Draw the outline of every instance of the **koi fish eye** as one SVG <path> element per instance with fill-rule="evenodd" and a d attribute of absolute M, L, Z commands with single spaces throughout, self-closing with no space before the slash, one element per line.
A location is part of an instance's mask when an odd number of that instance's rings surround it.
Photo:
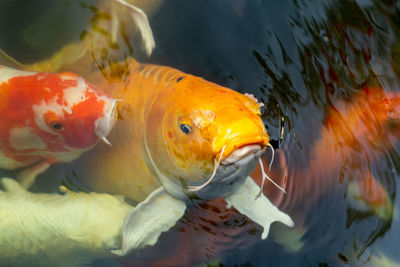
<path fill-rule="evenodd" d="M 190 125 L 186 124 L 180 124 L 179 126 L 181 131 L 186 134 L 188 134 L 192 131 L 192 127 Z"/>
<path fill-rule="evenodd" d="M 389 109 L 387 112 L 389 118 L 394 118 L 395 116 L 395 111 L 393 109 Z"/>
<path fill-rule="evenodd" d="M 50 127 L 55 130 L 60 131 L 64 129 L 64 128 L 62 124 L 58 122 L 52 122 L 51 124 L 50 122 Z"/>

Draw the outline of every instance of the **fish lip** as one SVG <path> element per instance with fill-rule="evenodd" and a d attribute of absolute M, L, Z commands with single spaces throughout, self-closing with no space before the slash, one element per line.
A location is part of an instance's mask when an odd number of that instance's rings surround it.
<path fill-rule="evenodd" d="M 239 188 L 244 181 L 251 173 L 255 168 L 258 163 L 259 157 L 265 152 L 266 148 L 264 148 L 259 144 L 255 144 L 262 148 L 252 152 L 244 153 L 242 157 L 237 159 L 237 160 L 228 164 L 221 164 L 217 170 L 215 178 L 207 185 L 202 188 L 198 191 L 194 192 L 187 190 L 184 191 L 187 196 L 191 197 L 192 195 L 199 199 L 205 200 L 208 199 L 212 199 L 225 196 L 233 192 Z M 200 182 L 196 182 L 195 184 L 191 184 L 191 186 L 197 186 L 202 185 L 204 181 Z"/>
<path fill-rule="evenodd" d="M 218 161 L 221 157 L 222 162 L 231 155 L 235 151 L 247 146 L 252 145 L 258 145 L 262 148 L 266 148 L 270 140 L 268 135 L 265 133 L 252 133 L 250 134 L 242 135 L 238 135 L 233 138 L 227 138 L 224 145 L 220 144 L 217 149 L 213 149 L 215 152 L 214 159 Z"/>
<path fill-rule="evenodd" d="M 221 161 L 221 165 L 228 165 L 233 164 L 237 162 L 251 154 L 255 154 L 261 151 L 265 152 L 266 148 L 266 147 L 259 143 L 255 143 L 257 144 L 248 144 L 238 148 L 233 151 L 226 157 Z"/>
<path fill-rule="evenodd" d="M 107 101 L 104 110 L 104 116 L 96 120 L 95 125 L 95 133 L 98 138 L 101 139 L 105 138 L 111 131 L 114 126 L 115 125 L 117 120 L 116 111 L 117 100 L 113 99 L 111 101 Z"/>

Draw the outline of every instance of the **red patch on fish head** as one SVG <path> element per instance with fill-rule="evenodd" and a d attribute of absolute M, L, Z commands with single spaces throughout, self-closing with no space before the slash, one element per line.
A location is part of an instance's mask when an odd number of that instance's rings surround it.
<path fill-rule="evenodd" d="M 104 115 L 105 100 L 101 99 L 98 94 L 91 90 L 88 90 L 86 94 L 86 99 L 73 106 L 71 109 L 71 113 L 64 112 L 63 129 L 60 133 L 68 146 L 75 148 L 84 149 L 93 146 L 100 139 L 96 134 L 96 121 L 102 118 Z"/>
<path fill-rule="evenodd" d="M 10 151 L 14 150 L 8 139 L 11 128 L 24 126 L 32 128 L 34 133 L 43 139 L 42 133 L 46 135 L 43 131 L 36 126 L 35 119 L 35 115 L 33 110 L 33 106 L 42 103 L 47 103 L 50 99 L 55 98 L 60 91 L 61 84 L 59 79 L 56 74 L 32 73 L 32 75 L 24 76 L 19 76 L 17 75 L 0 84 L 0 112 L 2 115 L 2 122 L 0 125 L 0 140 L 4 148 Z"/>
<path fill-rule="evenodd" d="M 386 91 L 380 88 L 371 88 L 367 93 L 369 103 L 367 112 L 373 115 L 368 121 L 370 128 L 376 127 L 376 125 L 380 125 L 386 136 L 395 137 L 395 139 L 398 139 L 398 135 L 400 132 L 400 94 Z M 381 138 L 380 136 L 377 136 L 377 140 Z M 382 133 L 377 134 L 381 135 Z"/>
<path fill-rule="evenodd" d="M 54 74 L 50 73 L 31 73 L 15 71 L 15 76 L 0 84 L 0 111 L 2 118 L 0 125 L 0 149 L 12 153 L 19 153 L 28 152 L 31 157 L 43 156 L 49 161 L 63 161 L 64 157 L 69 161 L 73 155 L 78 155 L 74 149 L 85 150 L 93 146 L 99 139 L 95 134 L 96 121 L 104 116 L 104 107 L 109 98 L 89 85 L 80 77 L 71 73 Z M 47 148 L 25 151 L 17 151 L 11 144 L 9 138 L 11 129 L 17 127 L 28 127 L 33 135 L 37 136 L 46 144 Z"/>

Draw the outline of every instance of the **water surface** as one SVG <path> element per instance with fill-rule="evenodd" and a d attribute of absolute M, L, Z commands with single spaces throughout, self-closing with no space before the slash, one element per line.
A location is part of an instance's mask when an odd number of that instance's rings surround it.
<path fill-rule="evenodd" d="M 390 120 L 396 127 L 389 129 L 373 124 L 372 130 L 360 136 L 352 129 L 345 133 L 356 137 L 357 143 L 341 141 L 343 134 L 335 128 L 328 128 L 327 120 L 333 109 L 343 115 L 346 106 L 350 111 L 362 89 L 377 87 L 394 94 L 399 91 L 400 7 L 398 1 L 339 0 L 335 1 L 267 0 L 236 0 L 204 1 L 166 0 L 156 9 L 152 10 L 150 21 L 158 45 L 150 59 L 145 56 L 138 37 L 132 34 L 129 45 L 120 43 L 116 60 L 130 55 L 142 61 L 171 66 L 241 92 L 252 93 L 265 104 L 263 118 L 278 156 L 274 165 L 275 177 L 279 179 L 286 175 L 288 192 L 278 200 L 279 193 L 268 184 L 270 194 L 284 210 L 294 218 L 296 225 L 294 230 L 275 228 L 267 240 L 260 240 L 260 229 L 241 215 L 229 213 L 230 218 L 225 217 L 220 202 L 205 204 L 196 211 L 188 212 L 180 224 L 162 237 L 156 248 L 120 262 L 105 260 L 95 261 L 94 266 L 129 264 L 140 266 L 155 259 L 157 264 L 165 265 L 179 258 L 174 264 L 190 265 L 204 263 L 226 266 L 312 266 L 373 265 L 377 254 L 400 262 L 396 241 L 399 237 L 397 183 L 399 168 L 397 118 Z M 79 40 L 84 29 L 90 27 L 97 10 L 89 7 L 100 4 L 95 1 L 1 1 L 0 32 L 0 47 L 22 62 L 33 62 L 47 57 L 69 42 Z M 388 198 L 393 205 L 383 205 L 381 213 L 370 206 L 365 209 L 358 207 L 349 192 L 350 186 L 365 178 L 377 180 L 387 193 Z M 34 190 L 47 190 L 53 186 L 44 175 Z M 374 118 L 374 107 L 361 102 L 366 114 Z M 178 240 L 191 249 L 170 246 L 170 240 Z M 203 210 L 216 213 L 205 221 L 200 220 Z M 345 116 L 338 120 L 339 125 L 346 125 L 347 120 Z M 334 144 L 320 142 L 328 136 Z M 64 178 L 64 183 L 76 183 L 80 182 Z M 99 56 L 100 62 L 107 62 L 108 58 Z M 191 231 L 192 237 L 185 236 L 184 231 Z M 204 239 L 195 241 L 201 234 Z M 270 153 L 264 159 L 269 160 Z"/>

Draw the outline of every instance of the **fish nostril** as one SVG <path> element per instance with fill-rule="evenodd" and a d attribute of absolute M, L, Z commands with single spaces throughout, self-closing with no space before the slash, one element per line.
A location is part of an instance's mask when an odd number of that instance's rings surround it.
<path fill-rule="evenodd" d="M 207 110 L 198 109 L 192 111 L 190 117 L 193 123 L 197 128 L 202 129 L 208 126 L 209 124 L 213 122 L 215 118 L 215 114 L 213 111 Z"/>
<path fill-rule="evenodd" d="M 249 101 L 245 102 L 245 104 L 246 108 L 250 110 L 252 112 L 257 115 L 261 115 L 261 109 L 264 105 L 264 103 L 258 101 L 258 99 L 252 94 L 245 93 L 245 96 L 252 100 L 252 102 Z"/>

